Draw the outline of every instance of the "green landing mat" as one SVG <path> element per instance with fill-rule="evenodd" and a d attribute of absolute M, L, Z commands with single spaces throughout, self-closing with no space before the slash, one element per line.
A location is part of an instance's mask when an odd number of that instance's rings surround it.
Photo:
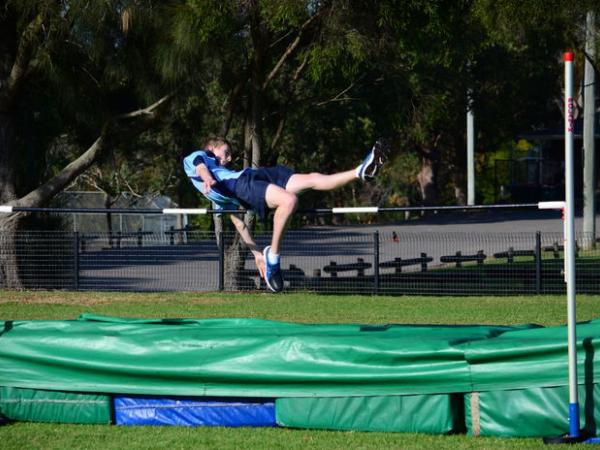
<path fill-rule="evenodd" d="M 297 428 L 393 432 L 413 432 L 435 434 L 443 434 L 462 431 L 464 427 L 462 394 L 421 395 L 327 398 L 284 398 L 276 400 L 276 418 L 278 425 Z"/>
<path fill-rule="evenodd" d="M 465 395 L 465 414 L 467 433 L 474 436 L 518 437 L 551 437 L 569 434 L 569 391 L 568 386 L 536 388 L 517 390 L 478 392 Z M 596 436 L 600 427 L 600 385 L 583 384 L 578 387 L 578 391 L 580 411 L 580 427 L 587 435 Z"/>
<path fill-rule="evenodd" d="M 16 388 L 0 386 L 0 416 L 11 420 L 20 421 L 92 424 L 107 424 L 111 422 L 111 398 L 106 395 L 82 394 L 78 393 Z"/>
<path fill-rule="evenodd" d="M 85 314 L 75 321 L 0 321 L 0 386 L 63 391 L 159 395 L 254 397 L 284 398 L 295 397 L 361 397 L 463 393 L 567 385 L 567 350 L 566 327 L 545 328 L 533 325 L 507 326 L 365 325 L 311 325 L 249 319 L 128 319 Z M 578 324 L 578 363 L 581 382 L 600 382 L 600 361 L 598 357 L 600 340 L 600 320 Z"/>

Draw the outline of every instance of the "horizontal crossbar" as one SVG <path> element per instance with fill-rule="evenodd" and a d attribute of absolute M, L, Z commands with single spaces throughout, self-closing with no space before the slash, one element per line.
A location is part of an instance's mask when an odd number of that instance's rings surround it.
<path fill-rule="evenodd" d="M 46 213 L 69 214 L 73 213 L 80 214 L 137 214 L 148 215 L 179 214 L 194 215 L 217 214 L 242 214 L 246 212 L 244 209 L 236 210 L 211 209 L 203 208 L 177 208 L 155 209 L 113 208 L 66 208 L 44 207 L 25 207 L 6 205 L 0 205 L 0 213 Z M 297 213 L 304 214 L 357 214 L 368 213 L 372 214 L 398 212 L 425 211 L 461 211 L 507 209 L 530 209 L 539 207 L 539 203 L 527 203 L 525 204 L 468 205 L 444 206 L 423 206 L 401 207 L 380 207 L 374 206 L 322 208 L 298 210 Z"/>

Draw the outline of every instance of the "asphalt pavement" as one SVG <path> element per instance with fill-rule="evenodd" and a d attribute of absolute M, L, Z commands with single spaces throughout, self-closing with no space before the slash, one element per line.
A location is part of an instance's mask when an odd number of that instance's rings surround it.
<path fill-rule="evenodd" d="M 430 213 L 422 217 L 414 217 L 409 220 L 399 220 L 383 224 L 335 227 L 337 231 L 348 230 L 354 232 L 362 230 L 367 233 L 371 233 L 378 228 L 382 232 L 390 231 L 417 232 L 431 232 L 450 233 L 454 232 L 529 233 L 538 231 L 550 233 L 562 233 L 563 225 L 561 212 L 553 210 L 486 210 L 487 211 L 464 212 L 439 212 L 438 214 Z M 581 212 L 577 212 L 575 218 L 575 226 L 576 232 L 581 232 L 583 219 Z M 600 215 L 596 215 L 596 224 Z"/>
<path fill-rule="evenodd" d="M 490 260 L 496 252 L 504 252 L 511 248 L 518 250 L 532 250 L 536 243 L 536 232 L 540 230 L 542 246 L 562 245 L 563 222 L 559 211 L 507 211 L 496 210 L 465 213 L 445 212 L 407 220 L 401 220 L 375 225 L 305 227 L 288 231 L 284 241 L 282 255 L 282 267 L 287 271 L 293 265 L 307 276 L 331 276 L 325 268 L 332 265 L 361 263 L 359 258 L 372 266 L 364 273 L 372 275 L 378 247 L 380 264 L 397 258 L 408 259 L 420 257 L 424 254 L 432 259 L 429 268 L 442 266 L 441 258 L 459 252 L 463 255 L 475 255 L 482 251 Z M 96 249 L 80 254 L 79 288 L 145 291 L 191 291 L 216 290 L 218 286 L 219 254 L 213 239 L 205 236 L 199 241 L 170 245 L 157 236 L 145 240 L 143 248 L 132 246 L 120 249 L 108 249 L 100 242 Z M 269 233 L 255 236 L 259 246 L 269 245 L 270 237 Z M 581 231 L 582 224 L 581 214 L 575 218 L 576 231 Z M 246 270 L 255 270 L 252 258 L 246 260 Z M 420 265 L 402 268 L 403 271 L 420 270 Z M 394 268 L 381 268 L 381 273 L 392 273 Z M 349 271 L 348 276 L 356 275 L 356 271 Z M 259 277 L 254 277 L 257 285 Z"/>

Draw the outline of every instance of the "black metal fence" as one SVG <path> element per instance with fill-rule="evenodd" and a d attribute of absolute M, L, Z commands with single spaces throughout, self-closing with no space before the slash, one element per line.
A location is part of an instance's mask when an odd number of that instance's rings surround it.
<path fill-rule="evenodd" d="M 407 294 L 443 295 L 447 294 L 470 295 L 565 293 L 562 233 L 489 233 L 383 232 L 358 227 L 356 231 L 343 231 L 327 228 L 307 231 L 290 231 L 284 240 L 282 263 L 287 290 L 302 290 L 329 293 Z M 144 232 L 101 234 L 84 234 L 76 232 L 32 232 L 0 235 L 0 287 L 11 289 L 47 289 L 119 291 L 186 291 L 253 290 L 266 289 L 256 269 L 252 255 L 244 247 L 232 248 L 233 232 L 216 236 L 213 232 L 173 231 L 159 234 Z M 577 235 L 576 286 L 578 293 L 600 293 L 600 244 L 590 237 Z M 257 242 L 261 247 L 269 244 L 270 234 L 257 235 Z"/>

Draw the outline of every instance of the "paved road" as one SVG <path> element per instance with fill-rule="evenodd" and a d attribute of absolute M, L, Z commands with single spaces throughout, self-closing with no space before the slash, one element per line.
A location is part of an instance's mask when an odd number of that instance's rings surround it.
<path fill-rule="evenodd" d="M 374 232 L 379 231 L 380 263 L 399 257 L 403 259 L 419 257 L 423 252 L 434 259 L 430 267 L 441 266 L 440 256 L 453 255 L 459 250 L 463 255 L 476 254 L 481 249 L 490 259 L 495 252 L 507 251 L 509 247 L 531 250 L 535 245 L 535 231 L 542 231 L 542 246 L 562 243 L 562 222 L 559 211 L 489 211 L 468 214 L 446 213 L 418 219 L 378 225 L 306 228 L 289 231 L 284 243 L 283 268 L 288 269 L 292 263 L 310 277 L 319 269 L 323 276 L 328 276 L 322 269 L 333 261 L 339 264 L 356 263 L 359 257 L 372 264 L 374 260 Z M 88 289 L 148 290 L 173 290 L 177 291 L 216 290 L 218 285 L 218 252 L 213 240 L 209 239 L 192 244 L 170 246 L 157 238 L 145 240 L 144 246 L 105 250 L 101 241 L 95 250 L 91 249 L 81 256 L 80 287 Z M 257 236 L 258 245 L 268 245 L 269 235 Z M 581 217 L 576 217 L 576 229 L 581 231 Z M 246 262 L 246 269 L 254 269 L 252 260 Z M 402 270 L 420 270 L 419 265 Z M 382 269 L 382 273 L 393 272 L 394 269 Z M 370 268 L 366 275 L 374 273 Z"/>
<path fill-rule="evenodd" d="M 380 231 L 427 232 L 434 232 L 449 233 L 453 232 L 500 233 L 533 233 L 537 231 L 554 233 L 562 233 L 562 223 L 560 211 L 544 210 L 519 211 L 515 210 L 490 210 L 470 213 L 444 212 L 419 219 L 405 220 L 378 226 L 336 227 L 337 231 L 346 229 L 354 231 L 363 229 L 367 232 L 373 232 L 377 227 Z M 577 232 L 582 230 L 582 217 L 579 213 L 575 218 L 575 226 Z M 597 222 L 600 215 L 596 215 Z"/>

